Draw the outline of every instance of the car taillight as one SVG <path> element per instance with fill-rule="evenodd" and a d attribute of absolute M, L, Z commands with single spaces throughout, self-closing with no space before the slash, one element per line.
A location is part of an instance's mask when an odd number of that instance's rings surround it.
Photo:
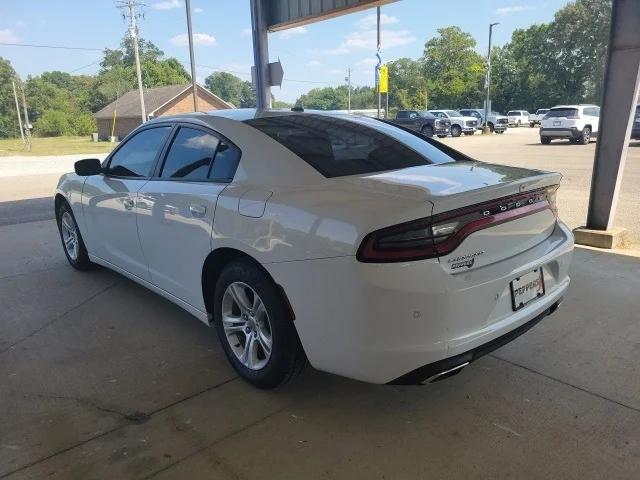
<path fill-rule="evenodd" d="M 556 197 L 557 184 L 550 187 L 501 198 L 424 218 L 381 229 L 366 235 L 357 253 L 357 259 L 362 262 L 382 263 L 408 261 L 433 258 L 451 253 L 461 244 L 463 240 L 474 232 L 539 212 L 549 208 L 557 218 Z"/>

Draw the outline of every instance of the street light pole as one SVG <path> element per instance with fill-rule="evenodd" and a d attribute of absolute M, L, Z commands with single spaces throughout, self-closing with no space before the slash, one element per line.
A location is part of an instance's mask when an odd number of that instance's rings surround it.
<path fill-rule="evenodd" d="M 198 96 L 196 78 L 196 73 L 194 53 L 193 36 L 192 30 L 191 11 L 191 7 L 190 0 L 185 1 L 187 24 L 189 50 L 190 54 L 191 74 L 192 86 L 193 94 L 194 112 L 198 112 L 199 108 L 198 101 Z"/>
<path fill-rule="evenodd" d="M 484 117 L 483 134 L 489 134 L 492 132 L 489 128 L 487 123 L 490 110 L 490 90 L 491 68 L 491 50 L 492 34 L 492 30 L 494 26 L 499 25 L 499 22 L 489 24 L 489 35 L 488 52 L 487 61 L 486 84 L 486 92 L 484 113 Z"/>

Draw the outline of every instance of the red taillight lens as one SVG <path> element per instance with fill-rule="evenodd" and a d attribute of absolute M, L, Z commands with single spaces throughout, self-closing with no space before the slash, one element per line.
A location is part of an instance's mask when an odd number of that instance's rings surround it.
<path fill-rule="evenodd" d="M 365 237 L 357 253 L 357 259 L 362 262 L 394 262 L 427 259 L 449 254 L 459 246 L 465 238 L 474 232 L 548 209 L 552 210 L 557 217 L 555 196 L 558 185 L 521 194 L 506 197 L 425 218 L 412 221 L 375 231 Z"/>

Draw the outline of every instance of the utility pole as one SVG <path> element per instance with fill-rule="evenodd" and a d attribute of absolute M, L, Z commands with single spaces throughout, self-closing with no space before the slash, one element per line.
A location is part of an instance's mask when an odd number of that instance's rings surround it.
<path fill-rule="evenodd" d="M 191 69 L 192 85 L 194 101 L 194 112 L 198 112 L 198 99 L 196 79 L 195 61 L 193 41 L 192 27 L 191 14 L 191 4 L 190 0 L 185 0 L 187 22 L 188 34 L 190 57 Z"/>
<path fill-rule="evenodd" d="M 137 79 L 140 99 L 142 123 L 146 122 L 146 112 L 144 98 L 143 87 L 140 63 L 138 43 L 138 36 L 137 19 L 144 16 L 142 14 L 136 13 L 135 9 L 138 4 L 136 0 L 123 0 L 118 3 L 118 7 L 122 9 L 128 8 L 129 14 L 123 13 L 123 17 L 129 17 L 130 23 L 129 28 L 129 32 L 133 43 L 136 68 Z"/>
<path fill-rule="evenodd" d="M 27 108 L 26 100 L 25 98 L 24 87 L 21 88 L 23 107 L 24 111 L 25 125 L 25 133 L 26 141 L 25 145 L 27 150 L 31 151 L 32 144 L 31 135 L 31 131 Z"/>
<path fill-rule="evenodd" d="M 348 88 L 348 113 L 351 113 L 351 70 L 352 69 L 348 68 L 348 73 L 347 77 L 345 77 L 346 82 L 347 80 Z"/>
<path fill-rule="evenodd" d="M 15 84 L 15 81 L 12 80 L 13 91 L 14 95 L 16 109 L 19 125 L 21 137 L 22 141 L 25 142 L 25 138 L 24 134 L 22 121 L 20 111 L 19 103 Z"/>
<path fill-rule="evenodd" d="M 377 51 L 376 55 L 378 60 L 376 67 L 376 84 L 378 92 L 378 99 L 377 118 L 380 118 L 381 104 L 380 79 L 380 67 L 382 63 L 381 52 L 381 37 L 380 32 L 381 10 L 379 6 L 377 8 Z"/>
<path fill-rule="evenodd" d="M 489 24 L 489 35 L 488 52 L 487 61 L 486 84 L 486 93 L 485 102 L 484 117 L 483 134 L 490 134 L 491 131 L 487 124 L 488 118 L 490 111 L 490 89 L 491 67 L 491 50 L 492 34 L 492 30 L 494 26 L 499 25 L 499 22 Z"/>

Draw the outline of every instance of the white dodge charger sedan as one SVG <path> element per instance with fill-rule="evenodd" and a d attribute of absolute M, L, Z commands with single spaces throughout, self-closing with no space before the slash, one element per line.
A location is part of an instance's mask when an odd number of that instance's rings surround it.
<path fill-rule="evenodd" d="M 231 364 L 243 378 L 262 388 L 274 387 L 301 371 L 308 361 L 317 369 L 373 383 L 425 383 L 453 375 L 472 361 L 520 335 L 558 307 L 569 285 L 568 271 L 573 248 L 572 234 L 557 217 L 555 196 L 560 174 L 479 162 L 418 133 L 372 118 L 311 112 L 230 110 L 212 113 L 165 117 L 147 122 L 130 134 L 102 163 L 92 158 L 75 163 L 75 173 L 62 176 L 55 197 L 55 211 L 64 250 L 71 265 L 82 270 L 97 264 L 113 269 L 176 303 L 202 321 L 214 327 Z"/>

